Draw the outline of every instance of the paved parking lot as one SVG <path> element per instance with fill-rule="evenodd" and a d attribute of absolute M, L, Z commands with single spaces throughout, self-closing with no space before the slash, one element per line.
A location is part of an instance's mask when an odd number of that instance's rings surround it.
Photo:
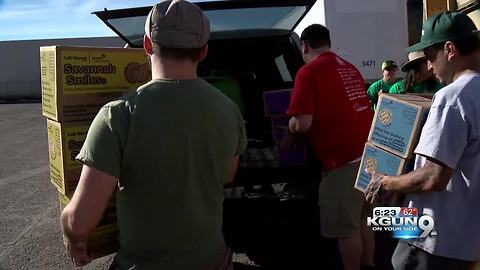
<path fill-rule="evenodd" d="M 74 269 L 69 260 L 62 242 L 61 231 L 58 220 L 59 212 L 58 193 L 49 181 L 48 152 L 47 146 L 46 123 L 42 116 L 39 102 L 31 104 L 0 104 L 0 237 L 0 269 Z M 103 258 L 95 261 L 85 269 L 106 269 L 110 258 Z"/>

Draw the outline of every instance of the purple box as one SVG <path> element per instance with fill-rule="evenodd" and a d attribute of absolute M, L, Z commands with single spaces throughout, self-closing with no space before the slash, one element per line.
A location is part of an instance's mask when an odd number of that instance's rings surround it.
<path fill-rule="evenodd" d="M 264 104 L 265 112 L 265 116 L 281 116 L 279 115 L 285 116 L 288 109 L 290 103 L 291 89 L 286 89 L 282 90 L 267 91 L 263 92 Z"/>
<path fill-rule="evenodd" d="M 272 117 L 271 121 L 272 123 L 272 131 L 273 139 L 276 141 L 281 141 L 287 131 L 289 123 L 290 117 L 286 116 L 281 116 L 283 117 Z"/>

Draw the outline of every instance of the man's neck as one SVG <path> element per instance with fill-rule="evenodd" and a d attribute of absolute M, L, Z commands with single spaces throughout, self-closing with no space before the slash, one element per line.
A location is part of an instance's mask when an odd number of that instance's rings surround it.
<path fill-rule="evenodd" d="M 390 84 L 395 82 L 396 80 L 396 78 L 392 78 L 388 79 L 383 78 L 383 81 L 386 83 Z"/>
<path fill-rule="evenodd" d="M 152 67 L 152 79 L 167 79 L 184 80 L 197 79 L 197 63 L 187 60 L 163 59 L 156 57 L 151 57 Z"/>
<path fill-rule="evenodd" d="M 465 74 L 480 73 L 480 52 L 478 52 L 473 54 L 469 55 L 460 56 L 460 58 L 456 65 L 455 70 L 453 74 L 453 82 L 461 76 Z"/>
<path fill-rule="evenodd" d="M 327 47 L 318 47 L 320 48 L 312 49 L 311 48 L 310 55 L 310 59 L 309 63 L 316 59 L 318 56 L 324 53 L 332 51 Z"/>

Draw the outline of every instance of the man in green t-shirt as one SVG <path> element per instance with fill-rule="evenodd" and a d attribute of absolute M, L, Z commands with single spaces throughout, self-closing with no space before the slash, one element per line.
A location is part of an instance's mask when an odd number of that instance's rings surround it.
<path fill-rule="evenodd" d="M 152 81 L 119 100 L 108 103 L 101 109 L 91 125 L 85 142 L 77 158 L 84 165 L 78 186 L 72 199 L 61 214 L 61 222 L 69 252 L 76 266 L 82 266 L 90 262 L 86 243 L 97 225 L 112 194 L 116 189 L 116 206 L 120 248 L 114 259 L 110 269 L 174 269 L 178 270 L 203 269 L 232 269 L 231 251 L 226 247 L 222 233 L 223 191 L 224 183 L 233 180 L 240 154 L 246 149 L 246 135 L 242 116 L 236 104 L 218 90 L 197 76 L 197 64 L 206 57 L 210 29 L 208 20 L 197 6 L 182 0 L 169 0 L 155 5 L 147 17 L 145 26 L 144 49 L 150 56 L 152 67 Z"/>
<path fill-rule="evenodd" d="M 383 78 L 375 82 L 368 88 L 367 93 L 369 98 L 372 103 L 373 109 L 375 110 L 378 99 L 378 96 L 380 92 L 384 93 L 388 93 L 391 87 L 398 81 L 397 76 L 398 67 L 396 63 L 392 60 L 385 60 L 382 65 L 382 72 Z"/>

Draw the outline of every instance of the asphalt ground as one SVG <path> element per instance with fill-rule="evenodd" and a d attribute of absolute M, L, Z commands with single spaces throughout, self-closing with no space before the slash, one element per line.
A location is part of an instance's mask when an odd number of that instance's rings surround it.
<path fill-rule="evenodd" d="M 15 104 L 14 103 L 0 103 L 0 270 L 13 269 L 75 269 L 70 261 L 63 244 L 59 222 L 59 210 L 58 192 L 50 182 L 49 177 L 48 153 L 46 127 L 46 120 L 41 114 L 41 104 L 24 102 Z M 334 240 L 323 239 L 321 251 L 317 257 L 322 269 L 338 269 L 339 257 Z M 377 261 L 378 269 L 390 269 L 389 260 L 394 243 L 385 236 L 377 235 Z M 234 254 L 235 270 L 267 269 L 253 263 L 245 254 Z M 107 269 L 112 259 L 113 255 L 95 260 L 82 269 Z M 269 254 L 274 261 L 290 254 Z M 268 246 L 259 247 L 261 252 L 266 254 L 270 253 Z M 298 232 L 301 234 L 303 224 L 297 224 Z M 296 235 L 292 234 L 289 239 L 294 243 Z M 286 234 L 280 231 L 280 238 L 285 238 Z M 294 266 L 287 269 L 306 269 Z M 296 241 L 300 246 L 303 241 Z M 304 234 L 305 240 L 310 236 Z"/>

